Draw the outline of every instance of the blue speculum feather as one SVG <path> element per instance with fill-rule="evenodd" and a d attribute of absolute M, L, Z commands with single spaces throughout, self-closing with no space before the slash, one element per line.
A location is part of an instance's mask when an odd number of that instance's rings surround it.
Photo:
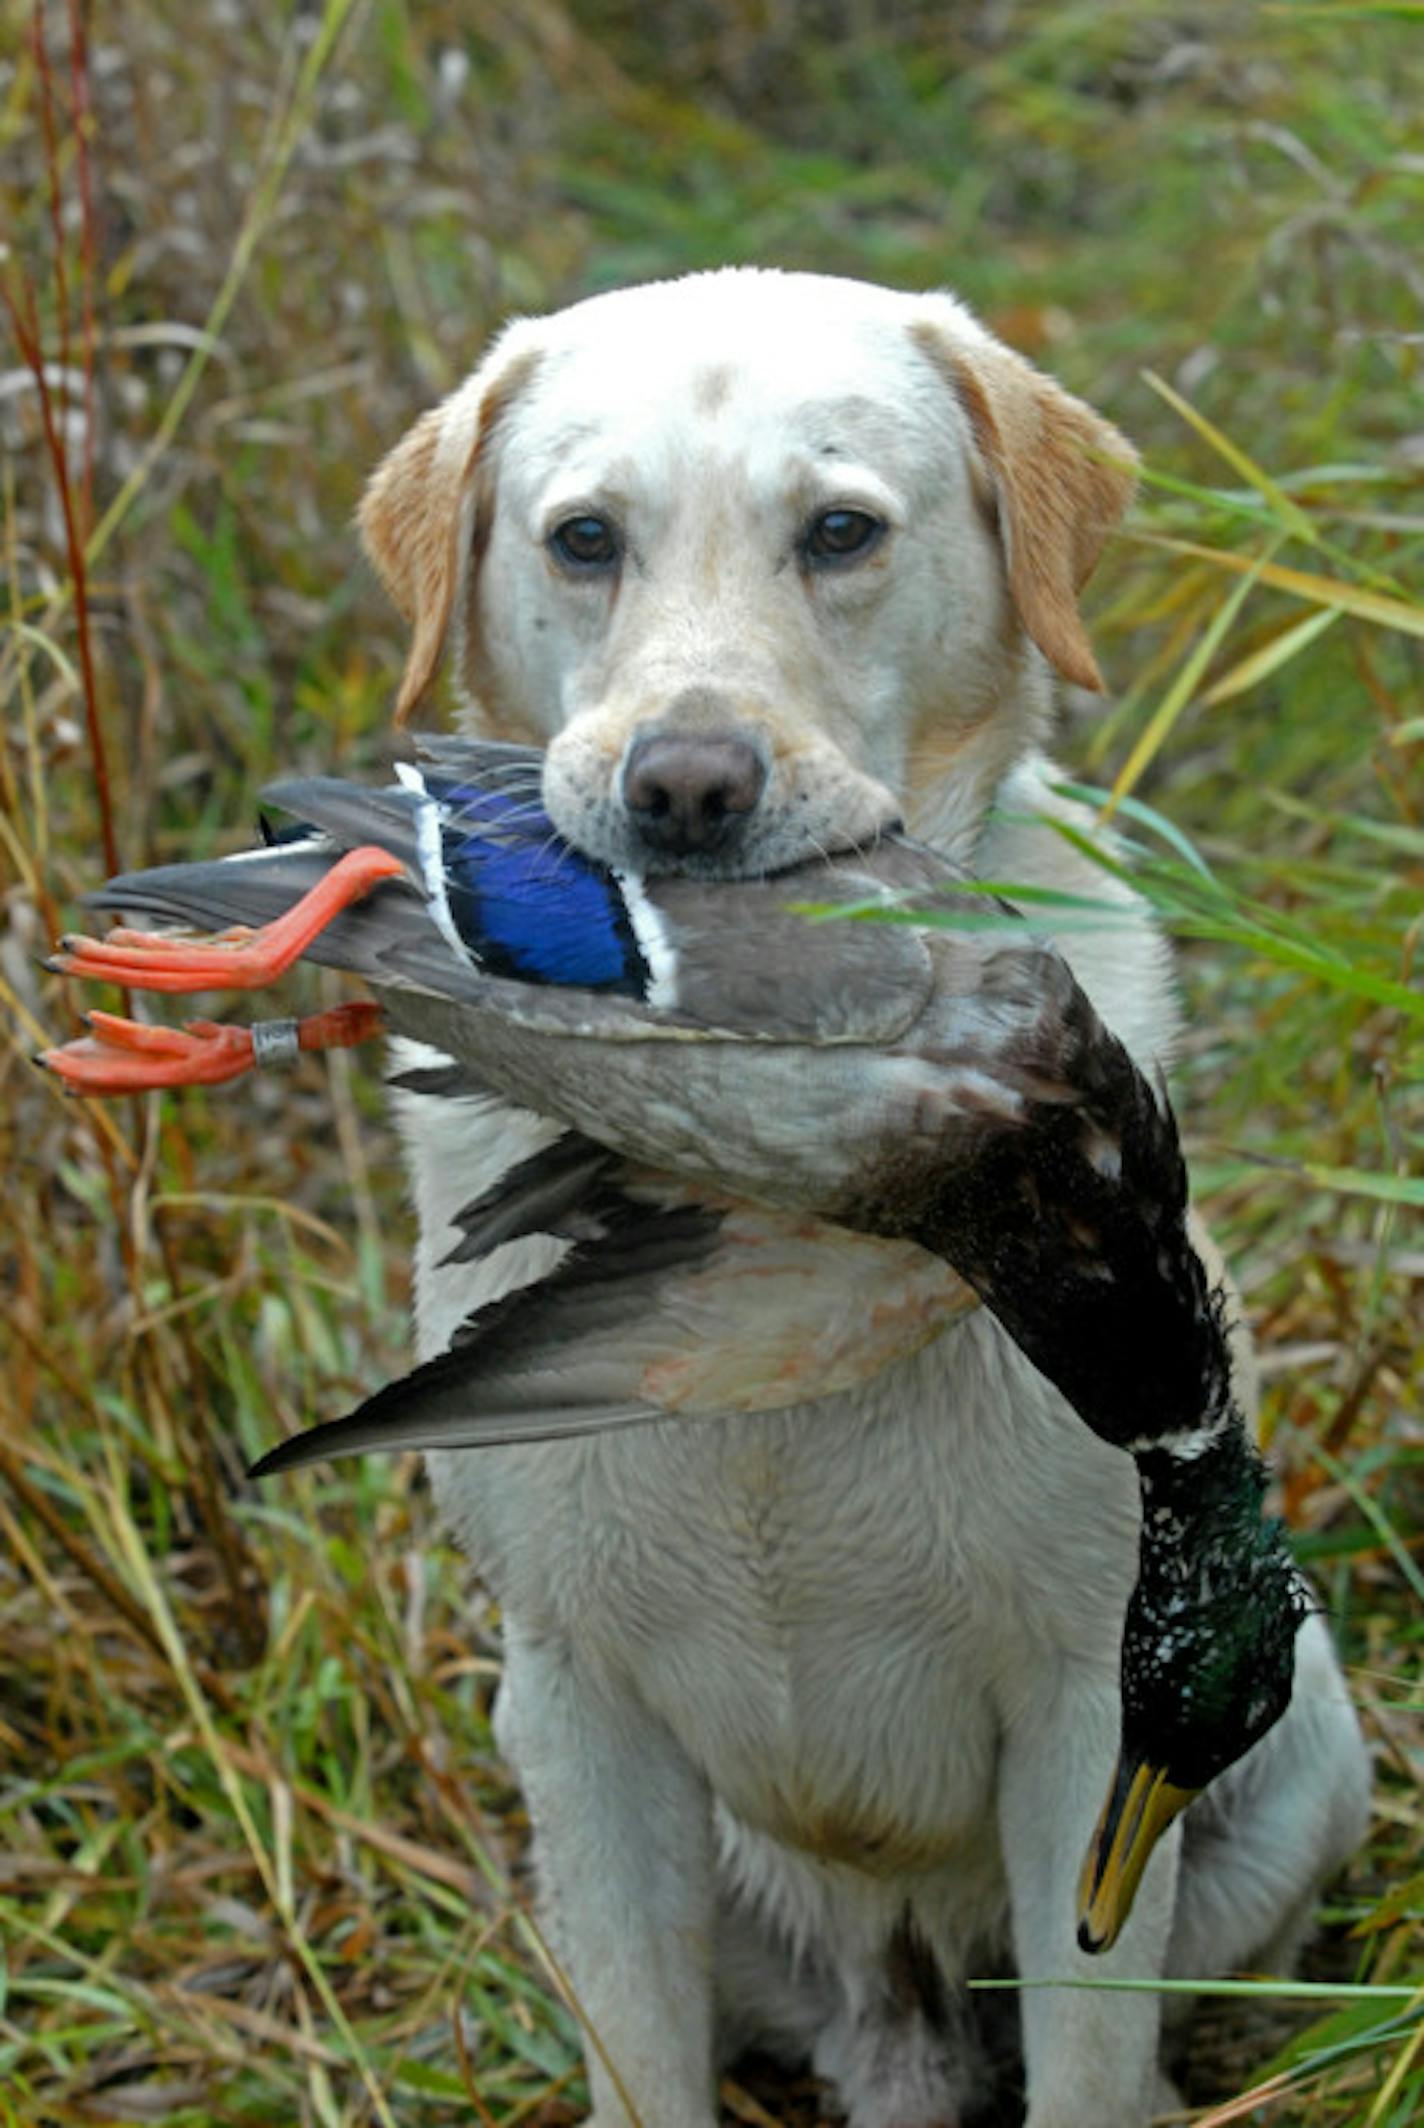
<path fill-rule="evenodd" d="M 649 974 L 631 926 L 623 896 L 612 874 L 563 843 L 545 811 L 535 801 L 427 775 L 424 786 L 440 808 L 446 881 L 451 918 L 475 959 L 493 972 L 537 982 L 644 996 Z"/>

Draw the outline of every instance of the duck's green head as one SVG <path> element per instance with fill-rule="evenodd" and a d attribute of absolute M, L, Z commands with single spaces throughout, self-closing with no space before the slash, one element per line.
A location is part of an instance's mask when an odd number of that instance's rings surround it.
<path fill-rule="evenodd" d="M 1122 1743 L 1114 1778 L 1085 1862 L 1080 1888 L 1079 1943 L 1090 1953 L 1109 1948 L 1129 1915 L 1141 1874 L 1158 1839 L 1185 1806 L 1264 1735 L 1291 1701 L 1296 1633 L 1307 1611 L 1306 1595 L 1278 1523 L 1261 1516 L 1265 1469 L 1235 1414 L 1217 1432 L 1138 1456 L 1143 1512 L 1139 1576 L 1126 1613 L 1121 1661 Z"/>

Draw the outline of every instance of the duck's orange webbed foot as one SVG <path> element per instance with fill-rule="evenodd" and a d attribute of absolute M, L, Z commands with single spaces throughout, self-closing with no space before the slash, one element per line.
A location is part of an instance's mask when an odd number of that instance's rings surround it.
<path fill-rule="evenodd" d="M 286 971 L 335 917 L 382 881 L 405 875 L 405 866 L 391 852 L 373 845 L 348 851 L 315 886 L 279 918 L 261 928 L 237 927 L 214 937 L 198 939 L 119 927 L 103 939 L 65 936 L 46 966 L 60 974 L 110 981 L 130 989 L 181 994 L 214 989 L 260 989 Z"/>
<path fill-rule="evenodd" d="M 220 1085 L 259 1067 L 292 1063 L 300 1053 L 357 1045 L 381 1032 L 383 1009 L 372 1000 L 352 1001 L 299 1019 L 262 1022 L 250 1027 L 194 1019 L 181 1029 L 142 1024 L 98 1010 L 85 1016 L 91 1034 L 40 1054 L 35 1060 L 62 1080 L 69 1091 L 90 1096 L 113 1096 L 188 1085 Z"/>

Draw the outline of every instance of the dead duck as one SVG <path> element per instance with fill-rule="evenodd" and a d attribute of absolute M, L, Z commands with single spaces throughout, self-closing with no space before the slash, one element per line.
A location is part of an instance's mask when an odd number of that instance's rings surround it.
<path fill-rule="evenodd" d="M 537 801 L 537 754 L 448 742 L 382 792 L 317 778 L 276 786 L 269 796 L 306 824 L 292 839 L 215 864 L 168 867 L 112 881 L 97 904 L 229 932 L 213 943 L 121 931 L 102 941 L 65 940 L 56 967 L 166 992 L 261 985 L 301 954 L 359 972 L 380 992 L 392 1024 L 452 1057 L 421 1088 L 468 1093 L 473 1081 L 553 1117 L 574 1132 L 466 1213 L 457 1249 L 474 1255 L 515 1233 L 554 1232 L 573 1244 L 552 1276 L 471 1319 L 450 1350 L 340 1420 L 289 1441 L 257 1467 L 267 1473 L 342 1452 L 510 1442 L 670 1416 L 769 1408 L 860 1379 L 940 1329 L 976 1294 L 1097 1434 L 1135 1457 L 1144 1504 L 1138 1576 L 1123 1628 L 1121 1757 L 1084 1870 L 1079 1939 L 1090 1950 L 1115 1940 L 1150 1850 L 1175 1813 L 1269 1729 L 1288 1705 L 1305 1594 L 1277 1525 L 1261 1517 L 1264 1472 L 1234 1398 L 1224 1310 L 1187 1233 L 1185 1171 L 1169 1106 L 1102 1023 L 1057 952 L 991 906 L 943 859 L 900 839 L 771 879 L 706 884 L 616 876 L 559 844 Z M 369 1006 L 263 1032 L 198 1023 L 187 1036 L 96 1016 L 93 1036 L 44 1060 L 79 1091 L 235 1076 L 262 1056 L 370 1032 Z M 901 904 L 908 894 L 962 925 L 806 923 L 804 904 Z"/>

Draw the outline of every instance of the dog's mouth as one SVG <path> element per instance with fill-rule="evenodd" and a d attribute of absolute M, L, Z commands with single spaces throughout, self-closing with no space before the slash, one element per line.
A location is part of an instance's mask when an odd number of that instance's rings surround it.
<path fill-rule="evenodd" d="M 898 813 L 889 811 L 853 832 L 797 832 L 794 823 L 777 823 L 759 831 L 739 834 L 711 847 L 651 848 L 635 833 L 591 836 L 561 830 L 569 842 L 613 870 L 646 878 L 680 877 L 710 882 L 767 877 L 866 853 L 887 837 L 904 832 L 904 822 Z"/>
<path fill-rule="evenodd" d="M 869 850 L 886 837 L 903 831 L 903 812 L 884 785 L 839 760 L 828 773 L 771 772 L 758 781 L 686 792 L 635 787 L 635 804 L 615 778 L 592 790 L 582 779 L 562 773 L 551 754 L 545 768 L 543 797 L 550 818 L 564 840 L 612 869 L 643 877 L 677 876 L 709 881 L 762 877 Z"/>
<path fill-rule="evenodd" d="M 635 847 L 628 858 L 613 867 L 646 878 L 680 877 L 711 882 L 771 877 L 838 860 L 865 855 L 886 838 L 904 833 L 903 818 L 892 813 L 858 834 L 800 837 L 785 832 L 747 838 L 717 851 L 696 850 L 679 853 L 647 853 Z"/>

